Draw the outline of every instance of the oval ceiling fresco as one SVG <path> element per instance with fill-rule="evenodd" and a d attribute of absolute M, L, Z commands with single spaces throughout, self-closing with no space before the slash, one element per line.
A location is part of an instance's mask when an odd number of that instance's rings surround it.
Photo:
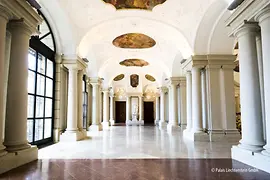
<path fill-rule="evenodd" d="M 148 62 L 140 59 L 127 59 L 119 63 L 120 65 L 128 67 L 133 67 L 131 66 L 139 67 L 148 66 L 149 64 Z"/>
<path fill-rule="evenodd" d="M 146 79 L 152 82 L 155 82 L 156 80 L 154 77 L 148 74 L 146 74 L 145 77 Z"/>
<path fill-rule="evenodd" d="M 151 48 L 151 47 L 155 46 L 156 43 L 155 40 L 148 36 L 140 33 L 129 33 L 116 37 L 113 41 L 113 45 L 120 48 L 127 48 L 136 49 Z"/>
<path fill-rule="evenodd" d="M 136 9 L 151 10 L 156 6 L 160 4 L 162 4 L 167 0 L 102 0 L 106 3 L 109 3 L 113 5 L 117 9 Z"/>
<path fill-rule="evenodd" d="M 119 81 L 123 79 L 124 79 L 125 75 L 123 74 L 121 74 L 117 76 L 112 80 L 117 81 Z"/>

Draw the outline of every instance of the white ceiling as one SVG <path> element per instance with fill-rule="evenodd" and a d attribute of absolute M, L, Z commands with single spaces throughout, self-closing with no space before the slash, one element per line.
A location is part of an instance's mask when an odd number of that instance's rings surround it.
<path fill-rule="evenodd" d="M 137 10 L 116 10 L 111 4 L 107 4 L 100 0 L 39 0 L 44 14 L 53 25 L 56 38 L 59 42 L 58 47 L 67 58 L 75 57 L 76 54 L 86 58 L 90 61 L 88 71 L 89 76 L 99 76 L 104 78 L 108 84 L 117 75 L 123 73 L 132 73 L 138 72 L 143 73 L 147 72 L 154 75 L 158 82 L 162 84 L 165 77 L 179 76 L 183 75 L 180 63 L 183 58 L 187 58 L 196 53 L 197 41 L 206 41 L 209 46 L 209 39 L 212 35 L 220 37 L 214 30 L 218 25 L 221 32 L 223 24 L 223 17 L 228 15 L 226 8 L 232 0 L 168 0 L 163 4 L 156 6 L 153 11 Z M 124 49 L 118 48 L 112 45 L 112 40 L 123 33 L 142 33 L 151 37 L 158 43 L 154 47 L 147 49 Z M 146 60 L 151 64 L 147 67 L 139 68 L 128 68 L 119 65 L 119 62 L 129 58 L 137 58 Z M 228 38 L 225 30 L 223 33 L 224 41 Z M 206 16 L 211 13 L 211 17 Z M 219 50 L 218 53 L 224 53 Z"/>

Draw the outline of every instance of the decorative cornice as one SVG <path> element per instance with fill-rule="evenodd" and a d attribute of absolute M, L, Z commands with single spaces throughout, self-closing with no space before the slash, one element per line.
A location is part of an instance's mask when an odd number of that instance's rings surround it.
<path fill-rule="evenodd" d="M 62 64 L 67 67 L 68 67 L 68 68 L 72 66 L 72 68 L 77 68 L 79 70 L 83 70 L 87 68 L 87 66 L 86 62 L 84 62 L 81 58 L 77 56 L 77 58 L 71 59 L 65 59 L 67 58 L 65 55 L 62 61 Z"/>
<path fill-rule="evenodd" d="M 95 84 L 100 85 L 102 82 L 101 78 L 97 77 L 92 77 L 88 78 L 90 79 L 90 84 L 93 84 L 91 85 Z"/>

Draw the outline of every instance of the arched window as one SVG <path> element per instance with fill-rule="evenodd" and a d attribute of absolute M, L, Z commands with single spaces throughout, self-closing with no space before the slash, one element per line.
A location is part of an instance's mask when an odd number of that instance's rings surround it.
<path fill-rule="evenodd" d="M 31 37 L 28 58 L 28 109 L 27 132 L 27 138 L 30 144 L 40 145 L 49 143 L 53 141 L 52 135 L 53 131 L 54 111 L 54 105 L 55 63 L 55 43 L 53 35 L 50 27 L 47 21 L 43 15 L 39 10 L 38 12 L 44 20 L 42 24 L 38 28 L 40 35 Z"/>

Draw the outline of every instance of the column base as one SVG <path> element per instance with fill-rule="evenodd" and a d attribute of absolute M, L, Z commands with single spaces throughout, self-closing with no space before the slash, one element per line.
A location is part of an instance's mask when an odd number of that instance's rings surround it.
<path fill-rule="evenodd" d="M 139 125 L 143 126 L 144 124 L 144 120 L 139 120 Z"/>
<path fill-rule="evenodd" d="M 159 121 L 161 120 L 158 119 L 156 120 L 155 121 L 155 125 L 158 126 L 159 125 Z"/>
<path fill-rule="evenodd" d="M 167 126 L 167 123 L 165 122 L 159 121 L 159 129 L 162 130 L 166 130 Z"/>
<path fill-rule="evenodd" d="M 183 131 L 183 137 L 192 141 L 208 142 L 209 142 L 209 135 L 203 132 L 194 132 L 186 129 L 186 130 Z"/>
<path fill-rule="evenodd" d="M 243 149 L 239 146 L 233 146 L 231 149 L 231 153 L 232 159 L 236 160 L 259 169 L 264 171 L 270 173 L 270 157 L 268 156 L 266 156 L 259 152 L 259 153 L 254 152 L 244 149 Z"/>
<path fill-rule="evenodd" d="M 179 129 L 179 126 L 176 124 L 168 124 L 167 126 L 167 130 L 169 133 L 175 131 Z"/>
<path fill-rule="evenodd" d="M 139 121 L 135 120 L 126 120 L 126 125 L 129 126 L 138 126 L 139 125 Z"/>
<path fill-rule="evenodd" d="M 6 149 L 5 150 L 9 152 L 15 152 L 31 148 L 31 145 L 26 142 L 22 144 L 16 145 L 9 144 L 5 144 L 5 141 L 4 144 L 6 147 Z"/>
<path fill-rule="evenodd" d="M 6 149 L 5 151 L 6 147 L 2 145 L 2 142 L 0 145 L 0 157 L 6 155 L 7 153 L 7 152 Z"/>
<path fill-rule="evenodd" d="M 1 174 L 10 170 L 18 167 L 28 163 L 34 161 L 38 159 L 38 148 L 35 146 L 31 146 L 30 148 L 23 150 L 15 152 L 8 153 L 0 158 L 0 174 Z"/>
<path fill-rule="evenodd" d="M 214 142 L 239 142 L 240 138 L 241 140 L 241 134 L 237 131 L 239 130 L 233 130 L 235 131 L 229 130 L 231 131 L 215 130 L 216 131 L 207 130 L 209 137 L 209 141 Z"/>
<path fill-rule="evenodd" d="M 109 130 L 110 129 L 110 125 L 109 121 L 105 121 L 107 122 L 102 122 L 102 129 L 105 130 Z"/>
<path fill-rule="evenodd" d="M 187 124 L 182 124 L 180 123 L 181 130 L 182 128 L 183 130 L 187 128 Z"/>
<path fill-rule="evenodd" d="M 98 125 L 92 125 L 89 127 L 89 131 L 95 132 L 102 131 L 102 125 L 100 124 Z"/>
<path fill-rule="evenodd" d="M 115 125 L 115 120 L 110 120 L 110 125 L 113 126 Z"/>
<path fill-rule="evenodd" d="M 60 137 L 60 141 L 71 142 L 78 141 L 82 140 L 86 138 L 86 133 L 83 133 L 83 131 L 76 130 L 78 131 L 67 131 L 63 133 Z"/>
<path fill-rule="evenodd" d="M 61 133 L 61 129 L 57 128 L 53 130 L 53 139 L 54 143 L 61 141 L 60 140 L 60 136 L 62 132 Z"/>

